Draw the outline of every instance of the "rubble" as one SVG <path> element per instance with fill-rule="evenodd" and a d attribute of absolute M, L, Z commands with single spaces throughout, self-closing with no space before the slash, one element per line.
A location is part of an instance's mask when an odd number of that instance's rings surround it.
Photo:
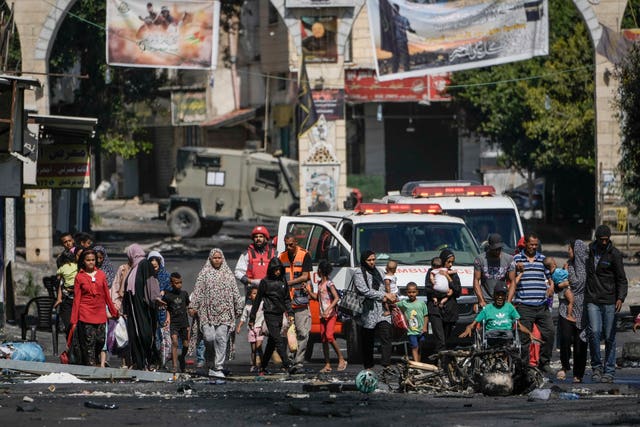
<path fill-rule="evenodd" d="M 480 393 L 493 396 L 503 396 L 515 394 L 525 394 L 543 385 L 543 376 L 537 369 L 527 366 L 509 348 L 497 348 L 486 350 L 467 350 L 443 351 L 437 354 L 438 365 L 433 365 L 406 361 L 384 368 L 380 378 L 394 391 L 439 394 L 467 394 Z"/>

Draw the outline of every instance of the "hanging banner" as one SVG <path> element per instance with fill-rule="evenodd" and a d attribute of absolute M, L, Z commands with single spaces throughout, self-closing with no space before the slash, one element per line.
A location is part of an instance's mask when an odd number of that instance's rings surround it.
<path fill-rule="evenodd" d="M 160 3 L 153 3 L 146 0 L 107 0 L 107 64 L 134 67 L 201 69 L 215 69 L 218 49 L 219 19 L 220 3 L 216 1 L 164 1 Z"/>
<path fill-rule="evenodd" d="M 337 39 L 338 19 L 334 16 L 302 16 L 301 21 L 302 50 L 304 57 L 305 63 L 336 63 L 338 58 Z"/>
<path fill-rule="evenodd" d="M 312 95 L 317 115 L 324 115 L 327 121 L 344 120 L 344 91 L 340 89 L 324 89 L 322 90 L 312 90 Z"/>
<path fill-rule="evenodd" d="M 322 165 L 302 165 L 303 182 L 305 183 L 305 191 L 303 195 L 308 212 L 322 212 L 336 210 L 338 209 L 337 197 L 340 166 L 339 164 L 324 164 Z"/>
<path fill-rule="evenodd" d="M 87 144 L 51 144 L 41 146 L 41 154 L 38 159 L 37 168 L 37 187 L 44 188 L 90 188 L 90 153 Z"/>
<path fill-rule="evenodd" d="M 452 0 L 444 2 L 428 3 L 418 0 L 367 0 L 369 20 L 379 80 L 387 80 L 481 67 L 527 59 L 535 56 L 548 54 L 548 29 L 547 0 Z"/>
<path fill-rule="evenodd" d="M 445 92 L 450 80 L 450 73 L 384 81 L 379 81 L 376 76 L 375 69 L 350 69 L 345 71 L 345 94 L 347 102 L 419 102 L 450 101 L 450 96 Z"/>

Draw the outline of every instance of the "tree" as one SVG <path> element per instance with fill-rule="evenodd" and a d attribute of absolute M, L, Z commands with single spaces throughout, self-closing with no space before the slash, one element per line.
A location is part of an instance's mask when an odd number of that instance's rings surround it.
<path fill-rule="evenodd" d="M 52 111 L 61 114 L 98 117 L 96 135 L 102 151 L 131 159 L 141 152 L 151 152 L 152 144 L 145 138 L 145 133 L 139 116 L 136 112 L 134 106 L 143 104 L 152 109 L 157 98 L 163 96 L 158 89 L 164 84 L 164 75 L 145 68 L 107 67 L 104 53 L 106 36 L 104 26 L 106 15 L 106 2 L 93 0 L 78 0 L 59 29 L 50 58 L 51 73 L 65 73 L 79 63 L 82 75 L 87 75 L 88 79 L 81 79 L 72 104 L 53 106 Z M 55 88 L 56 78 L 52 78 L 50 86 Z"/>
<path fill-rule="evenodd" d="M 532 174 L 543 174 L 563 167 L 593 174 L 595 167 L 594 153 L 593 56 L 593 49 L 585 26 L 572 3 L 562 0 L 549 0 L 550 28 L 549 55 L 518 62 L 462 72 L 453 74 L 454 96 L 466 113 L 468 127 L 489 139 L 500 148 L 503 154 L 500 160 L 505 166 L 514 168 L 529 180 L 530 194 L 533 189 Z"/>
<path fill-rule="evenodd" d="M 620 175 L 623 198 L 630 204 L 632 212 L 637 215 L 640 211 L 640 44 L 634 43 L 623 60 L 615 66 L 614 78 L 620 83 L 614 101 L 616 116 L 620 124 L 620 161 L 618 165 L 618 171 Z M 636 226 L 636 230 L 640 232 L 640 227 Z"/>

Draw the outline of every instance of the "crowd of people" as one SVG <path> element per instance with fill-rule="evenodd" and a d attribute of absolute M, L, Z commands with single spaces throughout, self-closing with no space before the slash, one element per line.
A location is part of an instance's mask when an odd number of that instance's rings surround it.
<path fill-rule="evenodd" d="M 67 333 L 77 345 L 78 363 L 108 367 L 108 354 L 118 355 L 123 366 L 139 369 L 167 369 L 170 360 L 173 371 L 185 372 L 187 355 L 197 355 L 198 367 L 206 367 L 210 377 L 225 378 L 229 344 L 246 326 L 248 343 L 251 349 L 250 371 L 268 375 L 271 358 L 277 358 L 289 373 L 302 372 L 311 328 L 310 300 L 318 300 L 325 373 L 332 371 L 330 348 L 337 354 L 337 371 L 343 371 L 348 364 L 334 338 L 340 295 L 331 279 L 332 265 L 324 259 L 318 265 L 318 283 L 311 283 L 312 264 L 310 254 L 299 245 L 293 233 L 284 236 L 285 250 L 278 255 L 265 226 L 256 226 L 251 233 L 252 242 L 231 271 L 221 248 L 213 248 L 197 277 L 192 294 L 184 292 L 181 274 L 167 270 L 163 256 L 157 250 L 147 253 L 136 243 L 126 248 L 128 262 L 115 268 L 103 246 L 95 245 L 90 234 L 62 235 L 63 250 L 57 260 L 60 287 L 56 304 Z M 485 250 L 474 262 L 473 292 L 477 295 L 479 312 L 473 321 L 459 336 L 469 337 L 482 323 L 488 343 L 512 339 L 515 324 L 521 334 L 523 359 L 563 381 L 571 371 L 575 384 L 583 381 L 588 353 L 591 357 L 592 381 L 613 382 L 615 371 L 615 314 L 621 310 L 628 289 L 621 253 L 612 245 L 610 228 L 603 225 L 597 228 L 594 242 L 572 241 L 567 250 L 568 261 L 561 267 L 540 252 L 538 235 L 530 232 L 522 238 L 514 255 L 505 253 L 501 235 L 489 234 Z M 374 346 L 377 338 L 383 367 L 390 364 L 394 328 L 391 313 L 399 309 L 406 318 L 406 332 L 413 359 L 417 361 L 430 324 L 436 352 L 445 349 L 459 316 L 457 299 L 463 290 L 455 265 L 455 252 L 445 248 L 432 262 L 425 278 L 426 301 L 418 300 L 419 288 L 415 282 L 404 284 L 406 299 L 398 298 L 397 263 L 389 261 L 383 274 L 376 265 L 376 253 L 364 249 L 352 281 L 363 301 L 361 314 L 357 318 L 364 369 L 374 367 Z M 550 366 L 556 331 L 562 369 L 554 371 Z M 555 292 L 559 298 L 559 316 L 557 329 L 553 325 L 550 309 Z M 128 342 L 123 346 L 113 335 L 124 318 Z M 529 355 L 530 342 L 539 344 L 539 355 Z M 245 286 L 245 296 L 238 290 L 237 279 Z M 603 338 L 605 342 L 604 356 L 599 345 Z M 288 336 L 289 329 L 295 330 L 294 336 Z M 640 315 L 633 330 L 640 326 Z"/>

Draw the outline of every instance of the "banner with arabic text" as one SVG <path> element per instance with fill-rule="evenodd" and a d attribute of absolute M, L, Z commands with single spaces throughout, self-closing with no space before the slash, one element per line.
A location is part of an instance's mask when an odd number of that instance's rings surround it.
<path fill-rule="evenodd" d="M 220 1 L 172 1 L 150 2 L 146 0 L 107 0 L 107 62 L 112 65 L 140 67 L 198 69 L 215 69 L 218 49 L 219 19 Z"/>
<path fill-rule="evenodd" d="M 535 56 L 548 54 L 548 11 L 547 0 L 454 0 L 431 2 L 420 0 L 367 0 L 369 18 L 379 81 L 475 68 L 527 59 Z"/>

